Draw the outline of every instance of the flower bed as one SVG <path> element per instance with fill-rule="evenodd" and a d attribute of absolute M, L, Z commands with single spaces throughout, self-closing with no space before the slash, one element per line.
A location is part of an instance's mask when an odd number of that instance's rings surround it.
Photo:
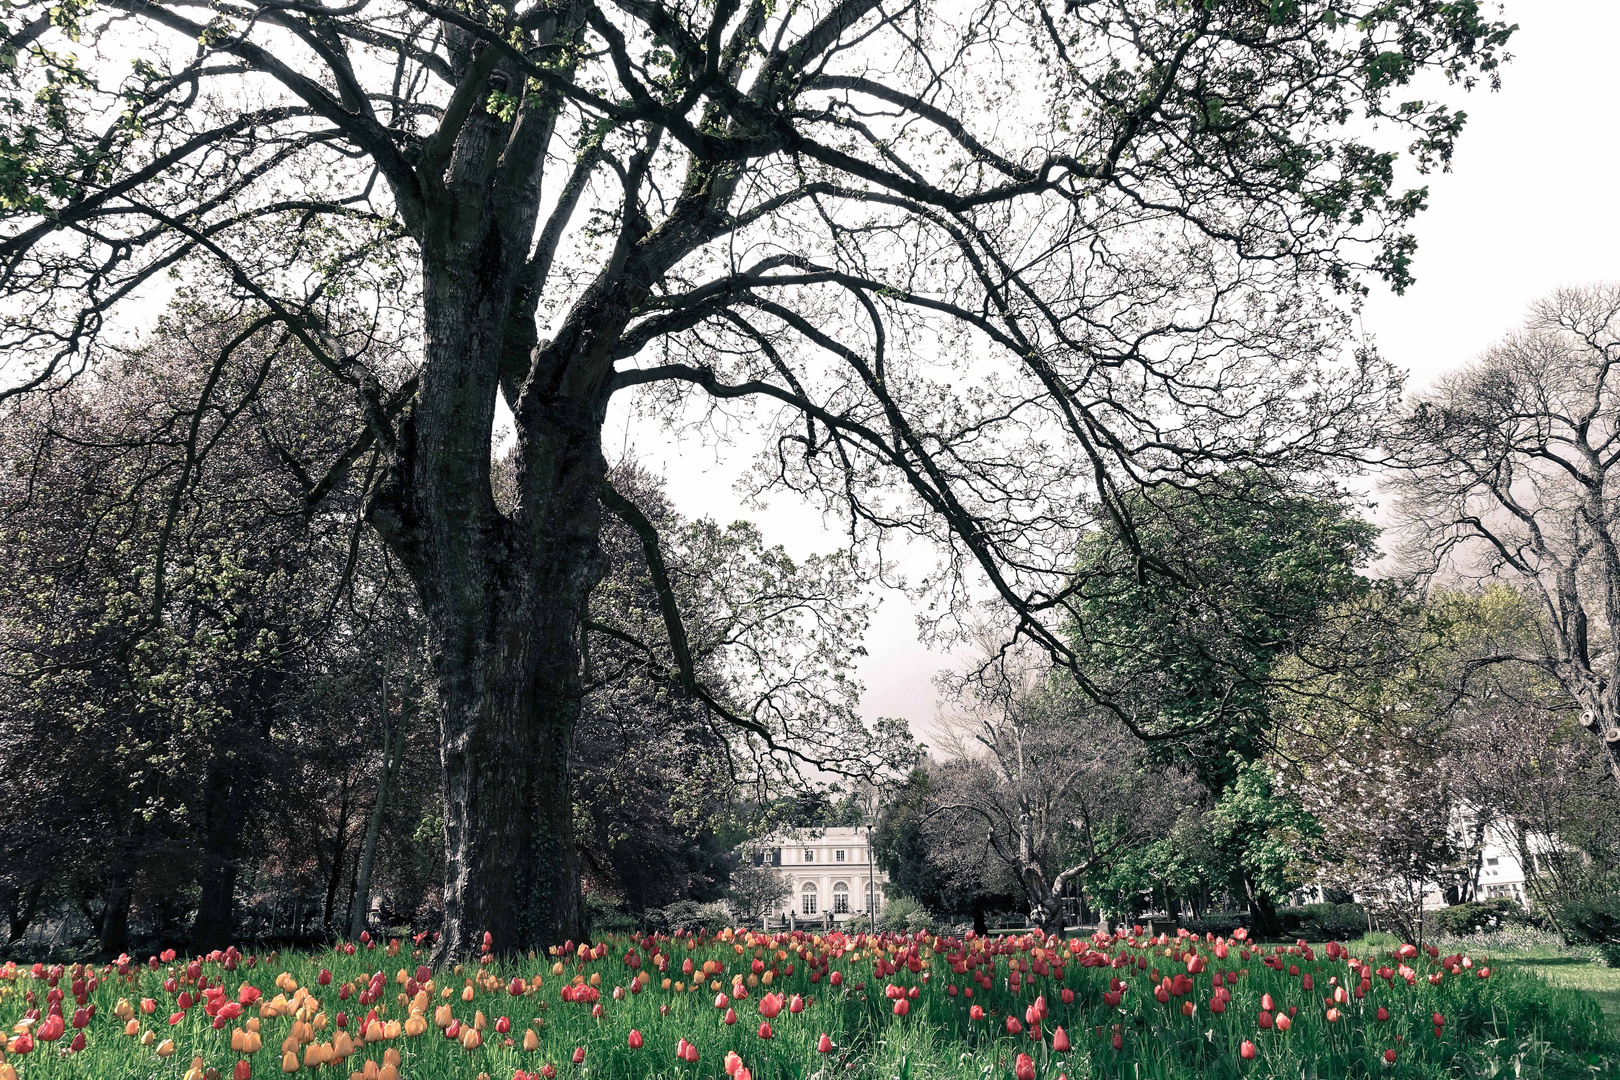
<path fill-rule="evenodd" d="M 1616 1052 L 1596 1007 L 1528 976 L 1491 971 L 1489 959 L 1402 946 L 1383 955 L 1354 955 L 1341 944 L 1254 947 L 1241 939 L 1121 933 L 1075 939 L 724 933 L 611 938 L 522 961 L 494 958 L 449 969 L 429 968 L 427 941 L 369 942 L 317 954 L 244 956 L 234 950 L 198 958 L 162 956 L 110 964 L 0 968 L 0 1020 L 8 1033 L 0 1080 L 93 1076 L 244 1080 L 310 1071 L 324 1077 L 394 1078 L 721 1077 L 746 1080 L 824 1076 L 1056 1078 L 1225 1076 L 1436 1077 L 1514 1069 L 1524 1075 L 1620 1075 Z"/>

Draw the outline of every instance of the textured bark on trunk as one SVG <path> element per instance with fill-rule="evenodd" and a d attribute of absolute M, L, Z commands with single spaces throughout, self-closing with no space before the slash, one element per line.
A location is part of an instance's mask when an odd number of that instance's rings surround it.
<path fill-rule="evenodd" d="M 199 901 L 192 933 L 192 950 L 198 954 L 227 947 L 233 941 L 236 880 L 240 862 L 240 845 L 243 812 L 235 796 L 232 766 L 217 754 L 209 768 L 204 791 L 204 844 L 198 873 Z"/>
<path fill-rule="evenodd" d="M 121 843 L 115 851 L 108 871 L 107 888 L 99 931 L 99 947 L 103 956 L 114 957 L 127 951 L 129 925 L 135 875 L 134 851 Z"/>
<path fill-rule="evenodd" d="M 368 818 L 367 829 L 351 890 L 348 933 L 351 938 L 357 938 L 365 928 L 369 917 L 371 884 L 376 852 L 382 821 L 394 781 L 402 759 L 405 737 L 403 708 L 399 725 L 390 728 L 387 722 L 386 682 L 385 681 L 383 705 L 384 737 L 383 766 L 376 798 Z"/>

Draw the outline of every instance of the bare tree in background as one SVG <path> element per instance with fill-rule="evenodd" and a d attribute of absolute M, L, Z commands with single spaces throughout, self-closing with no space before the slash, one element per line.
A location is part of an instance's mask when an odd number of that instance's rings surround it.
<path fill-rule="evenodd" d="M 462 957 L 486 929 L 502 949 L 530 948 L 580 932 L 568 747 L 581 708 L 581 634 L 604 566 L 598 544 L 605 509 L 660 542 L 610 484 L 601 435 L 614 396 L 675 419 L 749 406 L 765 434 L 760 483 L 804 494 L 879 552 L 890 534 L 932 540 L 941 558 L 928 582 L 948 618 L 981 586 L 1016 613 L 1016 632 L 1067 658 L 1061 627 L 1077 533 L 1102 516 L 1128 527 L 1121 491 L 1193 481 L 1239 464 L 1318 470 L 1358 452 L 1397 381 L 1375 358 L 1342 355 L 1349 324 L 1334 294 L 1376 277 L 1405 286 L 1421 193 L 1395 184 L 1398 153 L 1424 168 L 1446 164 L 1464 116 L 1407 84 L 1492 78 L 1509 31 L 1469 2 L 1301 0 L 1297 3 L 985 0 L 938 13 L 914 0 L 527 0 L 511 5 L 372 0 L 328 6 L 316 0 L 110 0 L 94 7 L 25 0 L 5 12 L 0 44 L 11 100 L 0 116 L 0 346 L 11 364 L 7 393 L 51 390 L 95 359 L 103 334 L 128 329 L 168 275 L 212 280 L 308 351 L 359 413 L 337 453 L 285 448 L 313 503 L 349 473 L 366 474 L 366 514 L 416 584 L 436 654 L 445 816 L 444 955 Z M 709 692 L 693 663 L 674 590 L 662 586 L 659 637 L 639 642 L 675 682 L 762 750 L 846 770 L 861 730 L 842 699 Z M 491 482 L 498 407 L 512 415 L 517 465 L 510 505 L 498 505 Z M 380 341 L 399 344 L 415 362 L 381 371 L 367 363 Z"/>
<path fill-rule="evenodd" d="M 1077 694 L 1027 671 L 1013 673 L 1005 660 L 997 665 L 1000 682 L 973 681 L 967 707 L 948 724 L 953 740 L 933 769 L 929 833 L 935 847 L 958 850 L 943 857 L 962 861 L 961 851 L 975 848 L 1005 869 L 1024 896 L 1032 923 L 1055 935 L 1064 932 L 1063 898 L 1067 890 L 1135 844 L 1168 830 L 1181 807 L 1190 800 L 1191 783 L 1172 773 L 1139 768 L 1140 742 L 1111 715 Z"/>
<path fill-rule="evenodd" d="M 1393 443 L 1394 486 L 1411 530 L 1412 549 L 1428 571 L 1504 581 L 1534 599 L 1543 617 L 1529 642 L 1473 661 L 1478 666 L 1511 661 L 1527 664 L 1551 674 L 1584 713 L 1583 724 L 1601 741 L 1614 782 L 1620 787 L 1620 285 L 1561 290 L 1533 307 L 1523 329 L 1507 336 L 1468 368 L 1443 380 L 1413 405 Z"/>

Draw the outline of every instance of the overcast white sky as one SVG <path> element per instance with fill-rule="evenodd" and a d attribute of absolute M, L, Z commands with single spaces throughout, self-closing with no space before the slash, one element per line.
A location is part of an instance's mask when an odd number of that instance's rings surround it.
<path fill-rule="evenodd" d="M 1385 355 L 1411 372 L 1410 386 L 1420 387 L 1445 370 L 1469 359 L 1519 320 L 1527 304 L 1559 286 L 1620 277 L 1620 67 L 1612 57 L 1620 36 L 1620 4 L 1612 0 L 1508 0 L 1505 16 L 1519 25 L 1500 94 L 1477 91 L 1460 101 L 1470 116 L 1450 173 L 1430 178 L 1430 208 L 1418 222 L 1417 283 L 1403 298 L 1377 292 L 1365 305 L 1363 324 Z M 768 538 L 798 555 L 839 546 L 817 517 L 792 500 L 778 499 L 763 511 L 743 507 L 733 487 L 744 462 L 735 453 L 723 460 L 697 444 L 676 442 L 643 425 L 636 428 L 636 441 L 608 451 L 631 450 L 645 466 L 666 476 L 670 494 L 683 513 L 729 521 L 744 516 L 760 523 Z M 918 645 L 911 608 L 902 596 L 884 598 L 866 642 L 869 655 L 858 672 L 866 687 L 864 715 L 905 717 L 925 739 L 936 713 L 935 673 L 951 661 Z"/>

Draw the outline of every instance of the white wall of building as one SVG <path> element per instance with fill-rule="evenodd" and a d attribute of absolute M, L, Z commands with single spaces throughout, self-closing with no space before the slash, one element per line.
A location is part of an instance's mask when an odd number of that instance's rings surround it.
<path fill-rule="evenodd" d="M 772 910 L 772 921 L 786 919 L 822 921 L 829 912 L 836 922 L 867 914 L 870 908 L 881 913 L 884 901 L 883 888 L 888 882 L 888 875 L 869 860 L 869 836 L 866 827 L 831 827 L 784 832 L 755 842 L 754 850 L 765 854 L 767 864 L 789 888 L 789 895 Z"/>

